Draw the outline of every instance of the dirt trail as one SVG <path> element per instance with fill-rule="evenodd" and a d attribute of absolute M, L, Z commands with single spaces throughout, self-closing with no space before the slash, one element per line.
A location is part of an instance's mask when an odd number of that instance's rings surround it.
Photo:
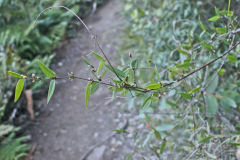
<path fill-rule="evenodd" d="M 58 81 L 55 93 L 50 103 L 46 106 L 46 100 L 44 100 L 44 105 L 42 109 L 42 112 L 37 121 L 31 129 L 33 143 L 37 143 L 37 149 L 34 155 L 34 160 L 79 160 L 88 150 L 90 148 L 113 133 L 113 129 L 117 128 L 117 124 L 114 120 L 117 115 L 118 115 L 120 103 L 112 102 L 111 99 L 111 93 L 104 86 L 100 88 L 92 98 L 91 96 L 87 110 L 86 112 L 84 100 L 86 82 L 78 80 L 73 81 Z M 98 10 L 96 14 L 88 18 L 85 22 L 98 36 L 104 50 L 111 59 L 115 58 L 116 52 L 113 46 L 117 40 L 121 30 L 119 27 L 122 23 L 121 19 L 118 15 L 122 8 L 121 3 L 117 0 L 112 0 Z M 95 50 L 95 45 L 92 43 L 86 30 L 81 30 L 82 34 L 81 38 L 76 38 L 63 43 L 62 46 L 57 49 L 56 53 L 57 57 L 61 57 L 61 61 L 54 66 L 56 73 L 62 77 L 66 72 L 72 72 L 81 77 L 87 77 L 91 74 L 88 73 L 88 67 L 83 63 L 80 56 L 88 54 L 91 50 Z M 109 150 L 103 159 L 123 159 L 124 155 L 120 155 L 113 151 Z M 90 55 L 86 57 L 97 67 L 99 61 Z"/>

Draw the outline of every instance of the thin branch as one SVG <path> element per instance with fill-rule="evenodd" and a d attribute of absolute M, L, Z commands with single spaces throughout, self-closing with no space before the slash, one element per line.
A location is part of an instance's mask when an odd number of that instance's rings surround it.
<path fill-rule="evenodd" d="M 118 78 L 121 82 L 122 81 L 121 77 L 118 75 L 111 63 L 106 55 L 100 45 L 96 35 L 95 34 L 94 38 L 98 47 L 106 60 L 107 60 L 108 63 L 112 69 L 114 73 Z"/>
<path fill-rule="evenodd" d="M 72 10 L 67 7 L 63 6 L 51 6 L 53 7 L 49 7 L 40 12 L 36 19 L 34 23 L 34 28 L 39 18 L 45 11 L 55 8 L 63 8 L 65 9 L 74 15 L 83 25 L 86 29 L 90 35 L 91 36 L 93 36 L 93 38 L 95 41 L 98 47 L 105 58 L 112 69 L 114 73 L 118 78 L 121 82 L 122 81 L 121 77 L 118 75 L 111 63 L 101 47 L 98 41 L 97 36 L 93 34 L 88 27 L 78 15 Z"/>
<path fill-rule="evenodd" d="M 41 11 L 37 17 L 34 23 L 34 28 L 39 18 L 45 11 L 55 8 L 64 8 L 65 9 L 74 15 L 84 26 L 90 35 L 91 33 L 91 31 L 90 30 L 80 17 L 72 10 L 67 7 L 63 6 L 53 6 L 49 7 Z"/>
<path fill-rule="evenodd" d="M 187 78 L 193 74 L 199 71 L 212 64 L 218 60 L 222 58 L 228 54 L 235 48 L 240 44 L 240 41 L 238 42 L 234 45 L 228 50 L 220 56 L 214 59 L 202 66 L 196 69 L 188 74 L 177 80 L 173 82 L 163 85 L 163 87 L 166 87 L 171 85 L 176 82 L 179 82 Z"/>
<path fill-rule="evenodd" d="M 36 77 L 25 78 L 33 81 L 42 81 L 47 80 L 45 81 L 54 80 L 52 79 L 57 80 L 62 80 L 62 79 L 66 80 L 70 80 L 77 79 L 90 82 L 96 82 L 103 85 L 109 86 L 118 87 L 117 85 L 110 83 L 109 83 L 102 81 L 86 78 L 80 77 L 74 75 L 73 74 L 71 78 L 67 77 L 62 77 L 46 78 L 34 78 Z M 140 87 L 132 86 L 128 84 L 126 84 L 120 87 L 130 90 L 133 90 L 145 93 L 149 91 L 149 89 L 142 88 Z"/>

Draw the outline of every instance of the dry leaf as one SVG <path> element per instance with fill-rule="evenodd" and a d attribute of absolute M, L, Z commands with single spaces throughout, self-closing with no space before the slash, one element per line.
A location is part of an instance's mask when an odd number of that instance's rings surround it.
<path fill-rule="evenodd" d="M 27 100 L 27 110 L 30 115 L 31 120 L 34 120 L 35 116 L 34 115 L 33 102 L 32 93 L 32 89 L 27 89 L 29 90 L 25 90 L 25 92 L 24 92 L 26 96 Z"/>

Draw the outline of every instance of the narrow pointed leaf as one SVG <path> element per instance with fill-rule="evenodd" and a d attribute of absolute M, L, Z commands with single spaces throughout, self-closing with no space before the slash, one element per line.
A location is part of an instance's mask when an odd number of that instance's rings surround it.
<path fill-rule="evenodd" d="M 213 21 L 211 22 L 219 20 L 220 18 L 221 17 L 217 15 L 217 16 L 212 17 L 208 20 L 211 21 Z"/>
<path fill-rule="evenodd" d="M 205 26 L 202 22 L 200 17 L 199 15 L 199 20 L 200 26 L 203 31 L 206 31 L 207 30 Z"/>
<path fill-rule="evenodd" d="M 161 87 L 161 84 L 157 83 L 153 84 L 151 84 L 144 87 L 147 89 L 157 89 Z"/>
<path fill-rule="evenodd" d="M 105 70 L 101 76 L 101 79 L 103 79 L 107 72 L 107 70 Z"/>
<path fill-rule="evenodd" d="M 212 159 L 217 159 L 217 156 L 206 151 L 203 151 L 206 153 L 207 157 L 211 158 Z"/>
<path fill-rule="evenodd" d="M 206 137 L 200 140 L 199 143 L 205 143 L 209 141 L 212 137 L 213 136 L 210 136 Z"/>
<path fill-rule="evenodd" d="M 154 128 L 154 133 L 156 138 L 158 139 L 156 140 L 162 140 L 160 132 L 155 129 Z"/>
<path fill-rule="evenodd" d="M 115 131 L 119 133 L 124 133 L 128 134 L 128 132 L 124 129 L 113 129 L 113 131 Z"/>
<path fill-rule="evenodd" d="M 85 100 L 86 110 L 87 108 L 90 95 L 91 83 L 92 82 L 88 82 L 85 93 Z"/>
<path fill-rule="evenodd" d="M 228 108 L 229 110 L 230 107 L 237 108 L 237 104 L 236 103 L 232 98 L 228 97 L 223 97 L 220 102 L 221 104 L 224 108 Z"/>
<path fill-rule="evenodd" d="M 101 70 L 103 65 L 104 65 L 104 61 L 101 61 L 99 64 L 99 66 L 97 70 L 97 73 L 98 75 Z"/>
<path fill-rule="evenodd" d="M 102 61 L 105 61 L 105 59 L 101 56 L 95 52 L 93 51 L 92 50 L 92 54 L 98 59 Z"/>
<path fill-rule="evenodd" d="M 151 96 L 150 96 L 146 98 L 143 104 L 143 108 L 148 107 L 150 105 L 151 101 L 149 100 L 151 100 Z"/>
<path fill-rule="evenodd" d="M 87 60 L 86 58 L 82 56 L 82 58 L 83 62 L 90 66 L 91 65 Z"/>
<path fill-rule="evenodd" d="M 201 45 L 206 49 L 210 51 L 212 51 L 212 45 L 208 43 L 203 42 Z"/>
<path fill-rule="evenodd" d="M 23 76 L 17 73 L 10 71 L 8 71 L 8 74 L 17 78 L 21 78 L 19 79 L 25 78 Z"/>
<path fill-rule="evenodd" d="M 136 69 L 137 67 L 138 69 L 138 61 L 136 59 L 131 62 L 131 67 Z"/>
<path fill-rule="evenodd" d="M 53 94 L 55 89 L 55 85 L 56 81 L 55 80 L 51 80 L 50 83 L 48 93 L 47 103 L 49 103 L 50 100 Z"/>
<path fill-rule="evenodd" d="M 206 98 L 207 113 L 208 116 L 212 116 L 216 115 L 216 114 L 218 110 L 218 104 L 217 100 L 214 96 L 210 95 L 209 94 Z"/>
<path fill-rule="evenodd" d="M 190 94 L 192 94 L 200 91 L 201 89 L 201 87 L 197 87 L 199 88 L 196 88 L 188 92 Z"/>
<path fill-rule="evenodd" d="M 91 88 L 90 95 L 94 94 L 99 88 L 99 83 L 97 82 L 93 82 L 91 86 Z"/>
<path fill-rule="evenodd" d="M 192 94 L 188 93 L 182 93 L 184 92 L 180 93 L 181 96 L 186 99 L 191 99 L 192 98 Z"/>
<path fill-rule="evenodd" d="M 15 93 L 15 97 L 14 102 L 16 102 L 19 98 L 22 92 L 24 85 L 24 79 L 19 79 L 17 85 L 16 86 Z"/>
<path fill-rule="evenodd" d="M 184 55 L 188 55 L 188 52 L 187 51 L 182 49 L 178 49 L 178 52 Z"/>
<path fill-rule="evenodd" d="M 218 8 L 216 6 L 215 8 L 215 12 L 219 17 L 220 13 L 220 12 Z"/>
<path fill-rule="evenodd" d="M 47 77 L 52 78 L 56 77 L 56 73 L 49 68 L 39 60 L 38 62 L 40 67 L 43 72 Z"/>
<path fill-rule="evenodd" d="M 125 78 L 126 75 L 125 74 L 124 72 L 117 68 L 114 68 L 114 70 L 113 69 L 110 65 L 105 64 L 106 68 L 110 71 L 115 74 L 115 72 L 118 74 L 118 76 L 120 76 L 121 78 Z M 114 72 L 114 71 L 116 71 Z"/>
<path fill-rule="evenodd" d="M 163 141 L 160 148 L 160 154 L 162 154 L 164 150 L 166 145 L 166 141 Z"/>

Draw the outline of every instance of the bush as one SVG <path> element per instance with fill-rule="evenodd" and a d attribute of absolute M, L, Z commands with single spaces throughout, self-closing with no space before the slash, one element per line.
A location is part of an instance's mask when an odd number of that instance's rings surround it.
<path fill-rule="evenodd" d="M 222 60 L 217 61 L 210 65 L 195 73 L 194 71 L 208 62 L 218 57 L 228 50 L 231 43 L 236 43 L 239 39 L 239 34 L 229 34 L 230 31 L 237 30 L 238 15 L 233 17 L 231 12 L 228 11 L 228 4 L 223 1 L 207 1 L 203 0 L 199 1 L 167 1 L 125 0 L 124 14 L 129 25 L 126 30 L 125 39 L 121 52 L 130 52 L 133 58 L 137 60 L 139 65 L 136 71 L 136 76 L 137 84 L 146 85 L 154 83 L 160 83 L 162 87 L 160 94 L 153 93 L 149 96 L 143 96 L 141 102 L 135 100 L 137 109 L 142 108 L 141 117 L 151 126 L 152 131 L 148 133 L 148 139 L 143 142 L 143 138 L 138 140 L 139 148 L 148 146 L 149 151 L 152 151 L 148 156 L 155 153 L 157 157 L 160 149 L 159 144 L 160 143 L 168 149 L 161 156 L 170 159 L 179 159 L 209 157 L 207 158 L 220 157 L 223 159 L 232 157 L 235 153 L 229 151 L 235 146 L 231 143 L 240 142 L 231 134 L 239 129 L 239 119 L 237 118 L 239 114 L 239 71 L 239 55 L 240 47 L 232 51 L 229 56 L 224 56 Z M 159 142 L 155 143 L 158 137 L 155 133 L 155 129 L 161 133 L 163 140 Z M 214 150 L 217 145 L 219 147 L 223 141 L 227 142 L 222 149 Z M 128 62 L 129 57 L 124 57 L 126 65 Z M 217 137 L 220 135 L 229 135 L 225 137 Z M 184 77 L 193 71 L 194 74 Z M 218 8 L 225 9 L 220 11 Z"/>

